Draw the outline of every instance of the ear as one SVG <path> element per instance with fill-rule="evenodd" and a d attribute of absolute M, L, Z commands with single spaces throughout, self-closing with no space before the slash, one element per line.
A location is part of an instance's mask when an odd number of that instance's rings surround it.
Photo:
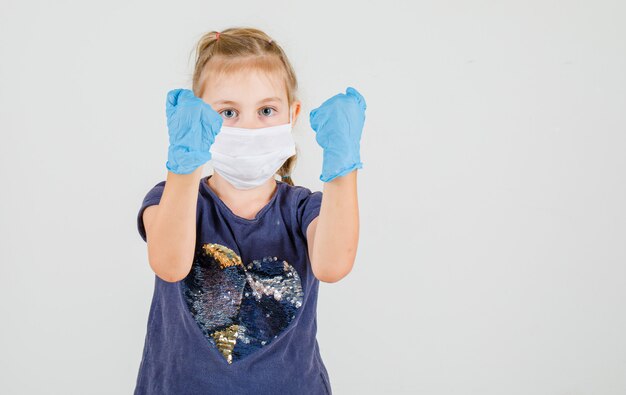
<path fill-rule="evenodd" d="M 295 124 L 299 115 L 300 115 L 301 111 L 301 101 L 297 100 L 292 104 L 292 111 L 294 111 L 293 118 L 293 123 Z"/>

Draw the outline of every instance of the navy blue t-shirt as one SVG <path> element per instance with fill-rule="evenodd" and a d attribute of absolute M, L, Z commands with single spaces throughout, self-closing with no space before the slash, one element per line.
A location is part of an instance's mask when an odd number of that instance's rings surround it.
<path fill-rule="evenodd" d="M 184 280 L 170 283 L 155 276 L 154 293 L 149 313 L 144 348 L 134 394 L 141 394 L 295 394 L 332 395 L 328 373 L 322 360 L 316 336 L 316 311 L 319 281 L 313 274 L 308 254 L 306 230 L 310 222 L 319 215 L 322 193 L 276 180 L 277 188 L 270 201 L 251 220 L 235 215 L 207 184 L 208 175 L 200 180 L 197 209 L 197 230 L 194 260 L 190 272 Z M 147 206 L 159 204 L 166 181 L 161 181 L 148 192 L 138 213 L 137 221 L 140 236 L 147 241 L 142 214 Z"/>

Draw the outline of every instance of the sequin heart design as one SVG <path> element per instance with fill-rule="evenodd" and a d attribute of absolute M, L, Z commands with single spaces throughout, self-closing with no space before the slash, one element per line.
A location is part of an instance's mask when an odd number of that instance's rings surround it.
<path fill-rule="evenodd" d="M 189 309 L 210 344 L 216 347 L 229 364 L 242 359 L 272 342 L 285 330 L 296 316 L 303 300 L 303 292 L 300 278 L 296 270 L 286 261 L 282 261 L 275 257 L 265 257 L 251 262 L 245 267 L 239 256 L 232 250 L 220 244 L 210 243 L 202 245 L 201 250 L 196 253 L 191 271 L 181 283 L 183 295 Z"/>

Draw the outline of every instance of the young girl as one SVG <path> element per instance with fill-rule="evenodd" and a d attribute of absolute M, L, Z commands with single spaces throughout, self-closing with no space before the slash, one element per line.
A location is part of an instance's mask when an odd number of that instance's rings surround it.
<path fill-rule="evenodd" d="M 166 181 L 159 182 L 147 194 L 137 216 L 139 234 L 147 242 L 149 263 L 155 274 L 155 285 L 135 394 L 331 394 L 330 380 L 316 341 L 316 309 L 319 281 L 334 283 L 350 273 L 357 249 L 359 226 L 355 170 L 360 169 L 360 137 L 364 126 L 366 102 L 353 87 L 332 97 L 310 113 L 310 123 L 323 150 L 323 165 L 320 178 L 324 183 L 324 194 L 294 185 L 290 175 L 297 155 L 291 129 L 300 114 L 301 102 L 296 99 L 296 76 L 281 47 L 263 32 L 250 28 L 233 28 L 205 34 L 198 44 L 192 91 L 178 88 L 167 94 L 166 110 L 169 141 Z M 213 175 L 202 177 L 202 166 L 211 159 L 214 169 Z"/>

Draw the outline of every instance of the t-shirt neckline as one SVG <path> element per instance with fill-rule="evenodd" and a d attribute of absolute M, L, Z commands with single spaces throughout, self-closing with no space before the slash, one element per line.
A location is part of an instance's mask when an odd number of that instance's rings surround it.
<path fill-rule="evenodd" d="M 253 219 L 244 218 L 234 213 L 217 195 L 211 188 L 208 184 L 208 179 L 213 175 L 207 175 L 201 179 L 201 183 L 204 190 L 209 194 L 222 210 L 224 212 L 230 217 L 240 222 L 249 224 L 258 222 L 270 208 L 273 205 L 282 189 L 281 187 L 284 182 L 274 179 L 276 183 L 277 187 L 273 195 L 268 203 L 263 207 L 259 210 Z"/>

